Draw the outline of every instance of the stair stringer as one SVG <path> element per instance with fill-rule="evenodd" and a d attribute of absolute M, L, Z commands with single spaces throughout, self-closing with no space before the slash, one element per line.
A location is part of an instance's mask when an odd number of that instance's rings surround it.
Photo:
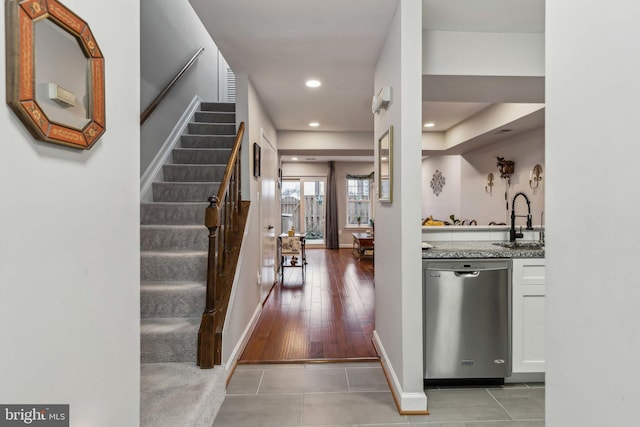
<path fill-rule="evenodd" d="M 140 192 L 141 198 L 141 202 L 148 202 L 152 201 L 152 197 L 151 190 L 153 182 L 163 181 L 163 176 L 162 167 L 166 164 L 171 155 L 173 150 L 179 143 L 189 124 L 193 119 L 203 101 L 198 95 L 195 95 L 170 133 L 165 140 L 157 154 L 142 175 L 140 181 L 141 187 Z"/>
<path fill-rule="evenodd" d="M 250 219 L 254 213 L 258 214 L 260 211 L 254 211 L 254 204 L 250 204 L 247 220 L 242 239 L 242 243 L 236 266 L 228 307 L 225 316 L 222 343 L 222 366 L 224 366 L 229 376 L 232 373 L 236 362 L 241 356 L 256 325 L 258 319 L 262 311 L 262 305 L 257 297 L 256 302 L 256 307 L 248 322 L 245 324 L 244 319 L 238 319 L 241 324 L 236 326 L 233 322 L 237 319 L 236 305 L 236 298 L 240 289 L 241 285 L 240 281 L 243 276 L 243 268 L 253 269 L 253 265 L 243 262 L 247 256 L 247 252 L 256 248 L 246 243 L 248 240 Z M 234 339 L 234 335 L 228 332 L 235 329 L 242 329 L 239 339 Z M 246 274 L 251 278 L 252 272 L 250 271 Z"/>

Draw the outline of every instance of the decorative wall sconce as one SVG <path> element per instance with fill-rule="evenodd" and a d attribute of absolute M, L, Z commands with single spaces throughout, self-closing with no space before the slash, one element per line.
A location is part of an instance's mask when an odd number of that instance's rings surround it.
<path fill-rule="evenodd" d="M 497 163 L 498 169 L 500 173 L 500 177 L 507 180 L 509 186 L 510 184 L 510 177 L 514 172 L 514 167 L 515 163 L 512 161 L 506 160 L 502 157 L 497 157 L 498 162 Z"/>
<path fill-rule="evenodd" d="M 447 179 L 443 176 L 441 171 L 437 170 L 436 170 L 432 177 L 432 179 L 430 183 L 433 193 L 437 196 L 441 193 L 445 184 L 446 180 Z"/>
<path fill-rule="evenodd" d="M 493 184 L 494 178 L 493 173 L 489 173 L 487 176 L 486 182 L 485 185 L 485 191 L 490 194 L 492 194 L 492 188 L 494 184 L 494 182 Z"/>
<path fill-rule="evenodd" d="M 539 186 L 539 182 L 543 179 L 542 175 L 543 171 L 541 165 L 537 164 L 536 164 L 530 172 L 529 182 L 530 188 L 534 189 L 538 187 Z"/>

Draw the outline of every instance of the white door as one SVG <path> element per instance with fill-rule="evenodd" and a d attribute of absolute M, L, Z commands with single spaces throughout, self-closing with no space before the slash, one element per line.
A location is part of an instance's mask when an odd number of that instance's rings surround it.
<path fill-rule="evenodd" d="M 315 178 L 301 178 L 302 187 L 301 210 L 300 218 L 302 223 L 299 229 L 306 234 L 307 245 L 324 246 L 325 222 L 325 177 L 317 177 Z"/>
<path fill-rule="evenodd" d="M 262 131 L 261 131 L 261 196 L 260 200 L 261 222 L 261 269 L 260 273 L 261 301 L 264 302 L 275 282 L 276 259 L 276 201 L 276 185 L 277 163 L 276 152 Z"/>

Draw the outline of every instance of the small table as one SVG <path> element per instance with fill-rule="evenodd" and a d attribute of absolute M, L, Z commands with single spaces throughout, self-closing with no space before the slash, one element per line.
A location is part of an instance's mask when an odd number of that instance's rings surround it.
<path fill-rule="evenodd" d="M 305 267 L 307 263 L 306 258 L 306 235 L 303 233 L 296 233 L 292 236 L 289 236 L 288 233 L 283 233 L 278 236 L 278 251 L 280 255 L 280 266 L 282 277 L 284 279 L 284 268 L 291 267 L 298 267 L 302 268 L 302 278 L 304 283 L 305 275 Z M 283 251 L 282 240 L 286 237 L 297 237 L 300 241 L 300 262 L 293 264 L 291 262 L 294 257 L 299 254 L 296 252 L 291 252 Z M 288 256 L 289 258 L 287 263 Z"/>
<path fill-rule="evenodd" d="M 364 256 L 374 256 L 374 235 L 366 233 L 352 233 L 353 239 L 353 252 L 358 255 L 358 261 Z"/>

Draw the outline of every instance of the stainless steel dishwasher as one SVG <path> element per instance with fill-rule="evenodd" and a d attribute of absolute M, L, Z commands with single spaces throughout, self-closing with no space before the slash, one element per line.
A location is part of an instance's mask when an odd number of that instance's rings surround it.
<path fill-rule="evenodd" d="M 445 380 L 478 379 L 499 381 L 511 375 L 511 261 L 503 259 L 450 259 L 446 260 L 423 260 L 424 366 L 425 380 Z"/>

